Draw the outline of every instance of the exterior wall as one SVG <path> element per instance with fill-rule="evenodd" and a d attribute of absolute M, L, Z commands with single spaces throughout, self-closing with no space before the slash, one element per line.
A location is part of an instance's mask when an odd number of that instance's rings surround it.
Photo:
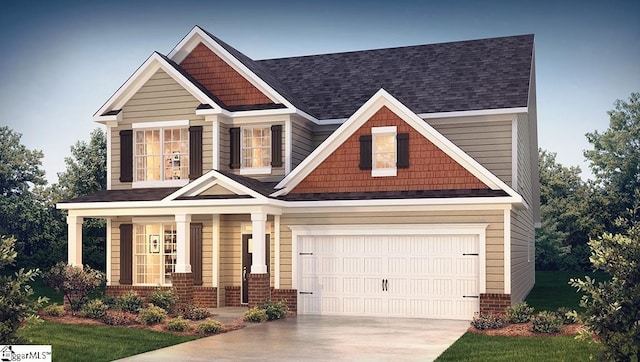
<path fill-rule="evenodd" d="M 313 151 L 314 147 L 312 132 L 310 128 L 312 126 L 308 124 L 304 120 L 300 119 L 291 122 L 292 135 L 291 136 L 292 141 L 291 164 L 292 162 L 291 169 L 294 169 Z"/>
<path fill-rule="evenodd" d="M 430 119 L 426 121 L 442 134 L 507 184 L 512 186 L 512 135 L 512 121 L 513 115 L 508 118 L 502 117 L 469 119 L 465 122 L 457 119 Z"/>
<path fill-rule="evenodd" d="M 394 113 L 384 106 L 345 141 L 314 170 L 294 188 L 293 193 L 352 192 L 383 191 L 436 190 L 469 189 L 488 189 L 488 187 Z M 370 170 L 363 170 L 359 169 L 360 155 L 360 136 L 371 134 L 371 127 L 396 126 L 398 134 L 403 133 L 409 133 L 409 168 L 398 168 L 396 177 L 373 177 Z"/>
<path fill-rule="evenodd" d="M 131 218 L 122 217 L 112 218 L 111 229 L 111 240 L 112 244 L 111 249 L 111 277 L 108 276 L 109 284 L 113 286 L 119 285 L 120 273 L 120 232 L 119 228 L 121 224 L 131 223 Z"/>
<path fill-rule="evenodd" d="M 333 124 L 331 125 L 324 125 L 320 126 L 316 125 L 314 128 L 312 136 L 312 141 L 313 149 L 317 148 L 320 144 L 326 140 L 341 124 Z"/>
<path fill-rule="evenodd" d="M 353 213 L 334 213 L 312 214 L 285 214 L 281 216 L 281 273 L 280 288 L 291 288 L 292 283 L 291 266 L 291 251 L 292 239 L 291 230 L 286 226 L 297 225 L 319 225 L 330 224 L 334 225 L 349 224 L 409 224 L 476 223 L 485 223 L 489 224 L 486 235 L 486 277 L 487 293 L 504 293 L 504 263 L 503 256 L 504 222 L 503 210 L 480 210 L 476 211 L 453 211 L 407 212 Z"/>
<path fill-rule="evenodd" d="M 158 70 L 138 91 L 125 105 L 122 110 L 122 120 L 117 127 L 113 127 L 110 135 L 111 139 L 111 173 L 112 189 L 124 189 L 131 188 L 131 183 L 123 183 L 119 182 L 120 174 L 120 144 L 119 131 L 131 129 L 132 123 L 162 121 L 183 120 L 190 120 L 190 126 L 203 126 L 203 171 L 211 170 L 213 158 L 212 148 L 212 130 L 210 122 L 204 122 L 204 116 L 195 116 L 195 111 L 200 103 L 187 91 L 162 70 Z"/>
<path fill-rule="evenodd" d="M 182 68 L 199 82 L 206 88 L 225 105 L 230 106 L 235 106 L 265 104 L 272 104 L 274 103 L 247 80 L 208 48 L 208 47 L 201 43 L 179 64 Z"/>

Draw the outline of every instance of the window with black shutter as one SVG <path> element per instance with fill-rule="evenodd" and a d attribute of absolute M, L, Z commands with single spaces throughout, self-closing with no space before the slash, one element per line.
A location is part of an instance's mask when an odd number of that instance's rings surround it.
<path fill-rule="evenodd" d="M 133 224 L 120 224 L 120 276 L 119 285 L 132 285 L 133 251 Z"/>
<path fill-rule="evenodd" d="M 409 133 L 402 133 L 397 135 L 397 168 L 409 168 Z"/>
<path fill-rule="evenodd" d="M 203 171 L 203 158 L 202 145 L 203 126 L 190 126 L 189 129 L 189 179 L 193 180 L 201 176 Z"/>
<path fill-rule="evenodd" d="M 239 169 L 240 167 L 241 156 L 240 143 L 240 127 L 229 128 L 229 132 L 230 142 L 229 140 L 230 148 L 230 162 L 229 167 L 232 169 Z"/>
<path fill-rule="evenodd" d="M 362 170 L 372 170 L 372 135 L 361 135 L 359 139 L 360 143 L 360 161 L 359 168 Z"/>
<path fill-rule="evenodd" d="M 282 159 L 282 125 L 273 125 L 271 128 L 271 167 L 282 167 L 283 164 Z"/>
<path fill-rule="evenodd" d="M 120 140 L 120 182 L 133 182 L 133 130 L 123 130 L 119 132 Z"/>
<path fill-rule="evenodd" d="M 190 261 L 192 270 L 192 274 L 194 279 L 194 285 L 199 286 L 203 284 L 202 276 L 202 272 L 203 268 L 202 265 L 203 249 L 202 251 L 203 243 L 203 223 L 191 223 L 190 228 Z"/>

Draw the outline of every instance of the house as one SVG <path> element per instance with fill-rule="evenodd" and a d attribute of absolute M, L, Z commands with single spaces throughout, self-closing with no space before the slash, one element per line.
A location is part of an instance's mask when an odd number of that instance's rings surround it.
<path fill-rule="evenodd" d="M 539 221 L 539 182 L 538 178 L 534 36 L 530 35 L 255 61 L 196 25 L 167 56 L 154 52 L 94 115 L 94 121 L 106 126 L 108 155 L 108 190 L 59 203 L 58 207 L 68 211 L 68 263 L 82 266 L 82 226 L 84 218 L 104 218 L 107 225 L 107 294 L 117 295 L 132 289 L 144 294 L 158 288 L 174 287 L 182 299 L 210 307 L 255 305 L 267 299 L 284 300 L 299 314 L 358 315 L 469 319 L 476 313 L 499 310 L 523 300 L 534 285 L 534 227 Z"/>

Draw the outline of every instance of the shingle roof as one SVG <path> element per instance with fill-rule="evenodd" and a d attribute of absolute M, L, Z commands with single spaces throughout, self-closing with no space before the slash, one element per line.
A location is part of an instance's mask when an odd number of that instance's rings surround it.
<path fill-rule="evenodd" d="M 436 190 L 414 191 L 368 192 L 323 193 L 289 194 L 278 197 L 279 199 L 287 201 L 318 201 L 341 200 L 365 200 L 388 199 L 442 198 L 483 197 L 494 197 L 509 196 L 504 190 L 476 189 L 478 190 Z"/>
<path fill-rule="evenodd" d="M 287 98 L 292 93 L 304 104 L 301 108 L 319 119 L 348 118 L 377 91 L 382 87 L 416 113 L 425 113 L 523 107 L 527 107 L 534 35 L 522 35 L 507 37 L 372 50 L 264 60 L 253 62 L 241 54 L 239 60 L 255 65 L 256 74 L 269 83 L 271 77 L 277 79 L 279 86 L 275 88 Z"/>
<path fill-rule="evenodd" d="M 60 203 L 78 203 L 101 202 L 111 202 L 134 201 L 156 201 L 161 200 L 178 190 L 178 188 L 138 188 L 136 189 L 112 190 L 107 190 L 99 191 L 93 194 L 82 196 L 68 200 L 63 201 Z"/>

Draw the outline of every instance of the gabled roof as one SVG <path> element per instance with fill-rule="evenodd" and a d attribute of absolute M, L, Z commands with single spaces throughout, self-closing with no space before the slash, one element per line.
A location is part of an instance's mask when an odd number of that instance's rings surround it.
<path fill-rule="evenodd" d="M 296 95 L 304 105 L 306 111 L 318 119 L 344 119 L 350 116 L 380 88 L 386 89 L 416 114 L 527 107 L 533 52 L 534 35 L 523 35 L 497 38 L 362 51 L 263 60 L 256 62 L 265 68 L 291 93 Z"/>
<path fill-rule="evenodd" d="M 275 187 L 280 190 L 273 192 L 272 196 L 280 196 L 287 195 L 317 167 L 339 147 L 374 114 L 384 106 L 389 109 L 418 132 L 492 190 L 501 190 L 520 201 L 522 197 L 501 180 L 428 124 L 390 94 L 382 88 L 375 95 L 368 100 L 296 168 L 280 182 Z"/>

